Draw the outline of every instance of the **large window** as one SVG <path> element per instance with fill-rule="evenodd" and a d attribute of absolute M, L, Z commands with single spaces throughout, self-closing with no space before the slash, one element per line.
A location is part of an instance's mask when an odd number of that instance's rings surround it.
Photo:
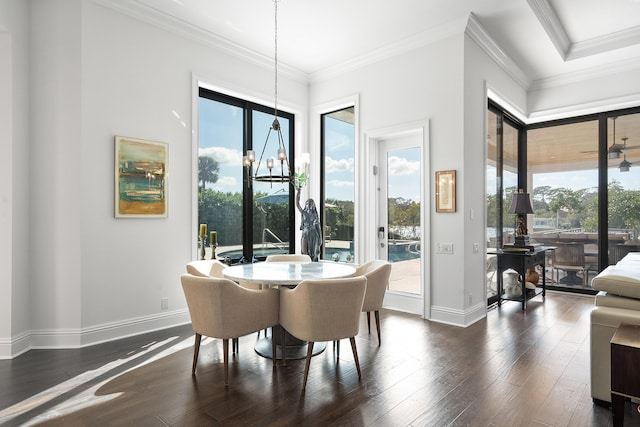
<path fill-rule="evenodd" d="M 255 181 L 251 178 L 256 175 L 270 175 L 266 165 L 267 159 L 276 157 L 278 143 L 276 133 L 269 130 L 274 119 L 272 110 L 263 106 L 217 93 L 201 88 L 199 100 L 198 159 L 198 224 L 207 224 L 206 259 L 211 257 L 211 231 L 215 231 L 217 236 L 216 257 L 233 262 L 241 260 L 263 259 L 270 253 L 288 253 L 294 250 L 293 228 L 292 189 L 289 183 L 270 183 Z M 293 116 L 279 111 L 278 117 L 289 160 L 293 160 Z M 248 149 L 253 149 L 257 158 L 251 169 L 244 166 L 243 156 Z M 271 175 L 281 175 L 280 162 L 276 161 Z"/>
<path fill-rule="evenodd" d="M 598 227 L 599 220 L 598 199 L 598 119 L 593 119 L 574 122 L 563 122 L 534 129 L 527 131 L 527 168 L 534 211 L 533 222 L 529 224 L 529 234 L 536 243 L 557 247 L 557 251 L 551 252 L 549 286 L 579 290 L 590 289 L 590 273 L 598 271 L 599 244 Z"/>
<path fill-rule="evenodd" d="M 321 115 L 322 163 L 322 222 L 324 226 L 324 241 L 322 258 L 337 261 L 352 262 L 354 255 L 353 239 L 354 233 L 354 201 L 355 197 L 354 180 L 355 137 L 354 106 Z"/>
<path fill-rule="evenodd" d="M 508 242 L 512 229 L 512 217 L 505 213 L 511 184 L 506 174 L 513 170 L 517 175 L 517 187 L 531 194 L 534 214 L 527 217 L 527 226 L 532 242 L 557 247 L 548 258 L 547 285 L 552 288 L 592 293 L 591 279 L 606 266 L 616 262 L 628 252 L 640 250 L 640 108 L 634 108 L 523 126 L 523 137 L 518 141 L 515 153 L 507 142 L 507 125 L 502 123 L 506 113 L 490 101 L 488 118 L 487 181 L 487 212 L 488 248 L 494 248 Z M 492 281 L 488 281 L 488 291 L 491 302 Z M 488 256 L 488 274 L 492 261 Z M 493 234 L 497 236 L 494 245 Z"/>
<path fill-rule="evenodd" d="M 501 248 L 504 243 L 512 243 L 516 216 L 508 213 L 512 197 L 518 186 L 518 144 L 521 125 L 507 116 L 498 108 L 492 105 L 488 113 L 488 122 L 486 176 L 486 193 L 487 203 L 486 220 L 487 246 L 488 250 Z M 487 296 L 489 304 L 497 301 L 497 260 L 495 255 L 488 255 L 487 260 Z"/>
<path fill-rule="evenodd" d="M 608 261 L 611 264 L 615 263 L 630 251 L 640 251 L 640 113 L 608 117 L 607 122 L 607 152 L 608 190 L 607 194 L 608 202 L 608 231 L 610 235 Z"/>

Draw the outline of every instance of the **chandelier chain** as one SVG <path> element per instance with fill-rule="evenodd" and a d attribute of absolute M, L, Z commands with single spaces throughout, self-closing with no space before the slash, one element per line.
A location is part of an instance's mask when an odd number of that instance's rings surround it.
<path fill-rule="evenodd" d="M 279 0 L 273 0 L 275 5 L 274 22 L 274 35 L 275 33 L 274 40 L 274 73 L 275 77 L 274 86 L 275 101 L 274 110 L 274 118 L 278 119 L 277 118 L 278 112 L 278 19 L 277 15 L 278 13 L 277 9 Z"/>

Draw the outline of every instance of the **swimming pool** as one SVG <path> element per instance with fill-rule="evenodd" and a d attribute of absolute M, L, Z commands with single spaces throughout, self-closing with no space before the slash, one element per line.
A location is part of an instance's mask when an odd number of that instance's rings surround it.
<path fill-rule="evenodd" d="M 420 258 L 420 243 L 416 241 L 397 241 L 389 243 L 389 249 L 388 258 L 390 262 L 396 262 Z M 332 247 L 326 246 L 323 260 L 332 260 L 338 262 L 353 262 L 353 251 L 349 248 Z M 260 259 L 264 259 L 269 255 L 289 253 L 287 248 L 284 249 L 276 247 L 254 247 L 254 256 Z M 229 258 L 232 260 L 239 260 L 243 255 L 242 249 L 232 249 L 216 254 L 219 259 Z"/>

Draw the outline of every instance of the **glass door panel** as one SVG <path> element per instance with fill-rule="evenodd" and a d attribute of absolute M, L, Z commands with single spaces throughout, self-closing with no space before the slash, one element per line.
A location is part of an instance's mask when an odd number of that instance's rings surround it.
<path fill-rule="evenodd" d="M 421 209 L 423 189 L 421 184 L 422 170 L 422 150 L 420 138 L 406 137 L 381 142 L 379 159 L 380 169 L 380 198 L 378 238 L 378 258 L 390 261 L 393 265 L 388 293 L 396 293 L 422 301 L 423 290 L 422 281 L 423 274 L 421 270 L 422 260 L 422 224 Z"/>

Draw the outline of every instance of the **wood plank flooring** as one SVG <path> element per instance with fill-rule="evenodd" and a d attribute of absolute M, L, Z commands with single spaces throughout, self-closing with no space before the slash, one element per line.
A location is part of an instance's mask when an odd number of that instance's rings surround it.
<path fill-rule="evenodd" d="M 545 303 L 538 297 L 531 300 L 525 313 L 515 301 L 489 311 L 487 318 L 467 328 L 463 328 L 426 321 L 412 315 L 385 310 L 381 313 L 382 343 L 379 347 L 375 333 L 368 335 L 364 313 L 357 343 L 363 377 L 359 382 L 348 340 L 343 340 L 338 361 L 330 344 L 325 352 L 313 358 L 305 395 L 301 394 L 304 360 L 290 360 L 273 371 L 270 359 L 261 358 L 253 350 L 256 334 L 240 338 L 240 352 L 230 360 L 230 386 L 224 388 L 221 340 L 203 340 L 196 377 L 191 375 L 193 335 L 188 325 L 77 350 L 33 350 L 13 360 L 0 361 L 0 426 L 42 425 L 47 426 L 287 426 L 292 425 L 375 426 L 612 426 L 610 410 L 592 404 L 589 387 L 589 315 L 594 297 L 548 291 Z M 626 403 L 626 425 L 640 425 L 636 406 Z"/>

